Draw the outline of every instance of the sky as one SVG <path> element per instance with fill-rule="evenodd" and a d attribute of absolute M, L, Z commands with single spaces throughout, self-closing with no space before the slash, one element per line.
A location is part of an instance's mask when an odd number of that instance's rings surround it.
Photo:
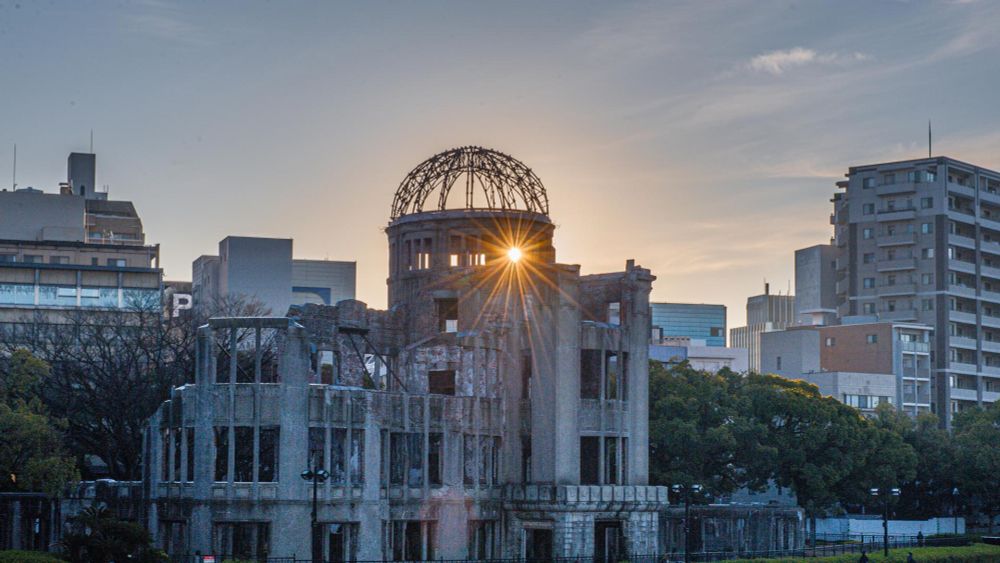
<path fill-rule="evenodd" d="M 216 253 L 218 241 L 228 235 L 293 237 L 295 257 L 358 261 L 358 298 L 380 308 L 386 304 L 387 246 L 384 232 L 394 191 L 410 169 L 437 152 L 461 145 L 481 145 L 512 154 L 535 171 L 548 190 L 559 262 L 581 264 L 583 274 L 622 270 L 630 257 L 654 272 L 653 300 L 726 304 L 731 328 L 743 324 L 746 297 L 762 292 L 764 279 L 785 293 L 793 281 L 793 250 L 830 240 L 830 197 L 849 166 L 926 156 L 928 119 L 933 120 L 934 152 L 1000 170 L 1000 2 L 914 1 L 466 2 L 218 2 L 0 0 L 0 187 L 10 187 L 13 145 L 17 143 L 17 184 L 56 192 L 69 151 L 87 151 L 93 129 L 99 184 L 109 186 L 111 198 L 134 201 L 150 243 L 160 244 L 166 279 L 188 280 L 196 256 Z"/>

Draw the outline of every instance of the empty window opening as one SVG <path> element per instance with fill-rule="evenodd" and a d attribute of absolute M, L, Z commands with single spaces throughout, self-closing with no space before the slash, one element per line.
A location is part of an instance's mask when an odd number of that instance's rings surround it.
<path fill-rule="evenodd" d="M 428 389 L 429 393 L 434 394 L 450 395 L 454 396 L 456 391 L 455 374 L 455 370 L 431 370 L 428 374 Z"/>
<path fill-rule="evenodd" d="M 580 482 L 584 485 L 600 485 L 600 460 L 601 462 L 599 438 L 597 437 L 584 436 L 580 438 Z"/>
<path fill-rule="evenodd" d="M 458 332 L 458 299 L 438 299 L 437 304 L 438 320 L 439 332 L 446 333 L 451 333 Z"/>

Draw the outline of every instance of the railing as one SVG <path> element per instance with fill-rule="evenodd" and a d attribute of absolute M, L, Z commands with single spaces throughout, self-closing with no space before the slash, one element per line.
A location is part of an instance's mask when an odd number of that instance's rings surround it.
<path fill-rule="evenodd" d="M 857 553 L 880 553 L 884 548 L 883 535 L 845 535 L 822 539 L 818 536 L 816 545 L 798 549 L 707 551 L 691 552 L 690 561 L 701 562 L 764 558 L 792 558 L 803 559 Z M 478 559 L 487 563 L 610 563 L 614 562 L 645 563 L 674 563 L 686 560 L 682 549 L 663 555 L 631 555 L 623 554 L 614 557 L 608 556 L 500 559 Z M 920 538 L 916 536 L 889 536 L 889 549 L 923 547 L 954 547 L 970 545 L 971 540 L 965 537 Z M 266 563 L 312 563 L 313 559 L 300 557 L 270 558 L 242 558 L 217 555 L 211 556 L 186 555 L 172 557 L 173 563 L 204 563 L 213 557 L 216 563 L 227 561 Z M 406 560 L 410 563 L 457 563 L 477 560 L 469 559 L 436 559 L 427 561 L 419 560 Z M 369 561 L 357 560 L 356 563 L 385 563 L 385 561 Z"/>

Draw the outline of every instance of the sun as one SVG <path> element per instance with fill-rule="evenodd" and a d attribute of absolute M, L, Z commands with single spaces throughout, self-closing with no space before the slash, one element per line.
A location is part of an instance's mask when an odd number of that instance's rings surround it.
<path fill-rule="evenodd" d="M 522 252 L 520 248 L 516 247 L 511 247 L 507 252 L 507 256 L 510 261 L 515 263 L 519 261 L 522 257 Z"/>

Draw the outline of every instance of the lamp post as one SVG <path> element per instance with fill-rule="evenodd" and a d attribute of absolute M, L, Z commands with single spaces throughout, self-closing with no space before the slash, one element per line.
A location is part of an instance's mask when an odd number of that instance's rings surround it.
<path fill-rule="evenodd" d="M 889 546 L 888 519 L 889 501 L 891 497 L 898 497 L 900 494 L 900 488 L 870 488 L 870 494 L 874 497 L 882 496 L 883 506 L 884 553 L 885 557 L 888 557 Z"/>
<path fill-rule="evenodd" d="M 689 549 L 690 541 L 690 515 L 691 493 L 699 493 L 703 490 L 703 486 L 699 484 L 687 485 L 674 484 L 671 488 L 674 493 L 684 495 L 685 510 L 683 522 L 684 522 L 684 559 L 685 563 L 690 563 L 690 553 Z"/>
<path fill-rule="evenodd" d="M 312 481 L 311 539 L 312 555 L 312 559 L 313 563 L 322 563 L 323 559 L 322 554 L 322 543 L 318 528 L 318 488 L 319 484 L 326 481 L 330 474 L 324 469 L 317 465 L 315 451 L 310 460 L 310 468 L 301 473 L 302 480 Z"/>
<path fill-rule="evenodd" d="M 958 536 L 958 527 L 957 516 L 959 507 L 958 504 L 959 489 L 956 487 L 954 487 L 951 492 L 952 498 L 953 515 L 954 535 Z"/>

